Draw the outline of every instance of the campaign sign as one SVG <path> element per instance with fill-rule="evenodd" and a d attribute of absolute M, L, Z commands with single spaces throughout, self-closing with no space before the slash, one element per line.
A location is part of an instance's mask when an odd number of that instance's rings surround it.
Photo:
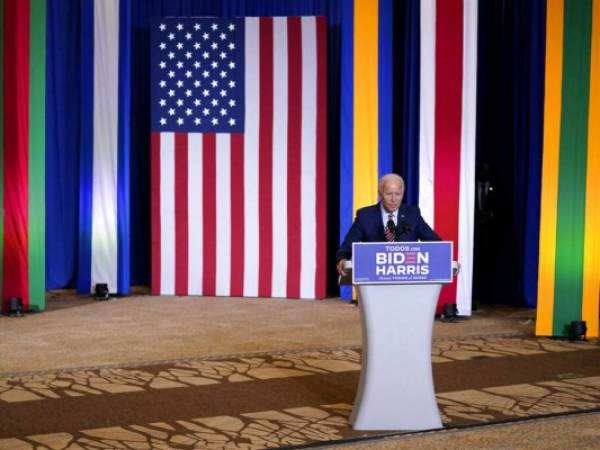
<path fill-rule="evenodd" d="M 353 284 L 382 284 L 405 283 L 448 283 L 452 281 L 452 241 L 440 241 L 436 242 L 403 242 L 381 243 L 353 243 Z"/>

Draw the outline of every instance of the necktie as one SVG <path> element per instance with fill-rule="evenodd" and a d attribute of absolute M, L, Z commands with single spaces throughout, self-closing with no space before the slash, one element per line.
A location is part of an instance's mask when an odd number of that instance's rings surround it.
<path fill-rule="evenodd" d="M 386 240 L 388 242 L 394 242 L 395 240 L 395 225 L 393 219 L 393 214 L 390 213 L 388 216 L 388 221 L 384 231 Z"/>

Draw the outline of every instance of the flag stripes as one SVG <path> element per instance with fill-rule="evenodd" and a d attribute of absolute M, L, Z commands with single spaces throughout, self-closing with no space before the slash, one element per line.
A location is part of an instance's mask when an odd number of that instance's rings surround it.
<path fill-rule="evenodd" d="M 41 310 L 45 308 L 45 120 L 46 0 L 31 0 L 25 1 L 5 0 L 0 3 L 2 25 L 0 43 L 1 50 L 0 105 L 2 112 L 0 131 L 0 172 L 2 215 L 0 219 L 0 285 L 2 292 L 2 310 L 6 307 L 6 300 L 11 297 L 21 297 L 25 310 Z"/>
<path fill-rule="evenodd" d="M 591 336 L 600 334 L 599 301 L 600 267 L 600 207 L 600 190 L 597 176 L 600 172 L 600 129 L 597 125 L 600 121 L 600 1 L 595 0 L 593 5 L 592 20 L 590 75 L 589 111 L 588 126 L 588 151 L 587 155 L 585 229 L 582 304 L 582 316 L 587 323 Z"/>
<path fill-rule="evenodd" d="M 392 170 L 392 83 L 393 61 L 392 49 L 393 35 L 392 28 L 393 4 L 392 0 L 355 0 L 342 3 L 342 59 L 341 88 L 340 185 L 340 243 L 351 226 L 356 210 L 377 201 L 378 178 Z M 343 285 L 340 289 L 342 298 L 351 298 L 351 289 Z"/>
<path fill-rule="evenodd" d="M 2 296 L 4 301 L 13 296 L 22 297 L 26 309 L 29 304 L 28 279 L 29 260 L 28 255 L 28 164 L 29 143 L 28 138 L 29 114 L 29 81 L 28 77 L 30 65 L 29 56 L 30 2 L 23 1 L 6 0 L 4 6 L 4 20 L 3 27 L 5 35 L 4 62 L 4 103 L 3 107 L 4 133 L 3 155 L 4 161 L 4 197 L 3 201 L 4 223 L 4 243 L 3 285 Z"/>
<path fill-rule="evenodd" d="M 245 112 L 243 133 L 152 132 L 153 292 L 161 294 L 319 298 L 325 295 L 325 277 L 317 272 L 325 269 L 325 188 L 317 183 L 325 184 L 325 124 L 317 123 L 325 119 L 325 21 L 321 18 L 305 17 L 244 19 L 245 53 Z"/>
<path fill-rule="evenodd" d="M 77 287 L 80 292 L 89 293 L 97 283 L 107 283 L 110 293 L 128 293 L 130 285 L 129 224 L 129 168 L 130 146 L 129 116 L 131 101 L 130 96 L 131 0 L 84 0 L 81 6 L 81 36 L 82 42 L 81 65 L 81 102 L 82 120 L 80 144 L 81 153 L 80 187 L 80 249 Z"/>
<path fill-rule="evenodd" d="M 591 205 L 598 198 L 598 180 L 593 176 L 598 170 L 598 141 L 595 123 L 598 113 L 598 60 L 600 56 L 598 43 L 599 23 L 599 2 L 590 0 L 575 2 L 560 0 L 549 0 L 547 10 L 546 84 L 544 135 L 538 290 L 538 307 L 536 329 L 538 335 L 567 335 L 570 321 L 585 320 L 588 326 L 588 337 L 598 337 L 598 301 L 600 278 L 600 236 L 598 214 Z"/>
<path fill-rule="evenodd" d="M 456 282 L 442 289 L 438 306 L 438 312 L 443 304 L 456 302 L 460 315 L 471 315 L 474 198 L 477 54 L 477 0 L 422 0 L 421 5 L 421 34 L 419 178 L 419 203 L 424 218 L 442 237 L 455 243 L 453 258 L 461 263 L 461 271 Z"/>

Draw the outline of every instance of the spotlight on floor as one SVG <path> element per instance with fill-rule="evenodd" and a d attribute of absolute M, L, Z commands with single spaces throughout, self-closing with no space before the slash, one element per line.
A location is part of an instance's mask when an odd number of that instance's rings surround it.
<path fill-rule="evenodd" d="M 587 329 L 586 321 L 571 321 L 569 328 L 569 341 L 587 341 L 586 337 Z"/>
<path fill-rule="evenodd" d="M 23 303 L 21 298 L 17 297 L 12 297 L 8 299 L 8 316 L 11 317 L 23 317 Z"/>
<path fill-rule="evenodd" d="M 105 283 L 97 283 L 95 286 L 95 298 L 98 300 L 108 300 L 109 298 L 109 292 L 108 285 Z"/>
<path fill-rule="evenodd" d="M 445 322 L 456 322 L 458 319 L 458 314 L 457 305 L 455 304 L 449 303 L 443 305 L 443 308 L 441 316 L 441 320 Z"/>

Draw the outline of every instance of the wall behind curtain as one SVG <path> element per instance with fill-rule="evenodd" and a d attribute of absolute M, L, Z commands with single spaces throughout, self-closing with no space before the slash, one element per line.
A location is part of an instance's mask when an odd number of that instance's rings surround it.
<path fill-rule="evenodd" d="M 339 96 L 340 0 L 257 0 L 253 1 L 233 0 L 216 2 L 212 0 L 134 0 L 132 6 L 132 53 L 131 172 L 131 281 L 133 285 L 150 284 L 150 175 L 149 32 L 151 20 L 166 16 L 235 16 L 322 15 L 328 18 L 328 112 L 328 167 L 336 168 L 339 157 Z M 48 131 L 46 196 L 47 208 L 46 226 L 47 234 L 46 269 L 47 277 L 46 288 L 51 289 L 73 286 L 77 274 L 79 198 L 79 140 L 80 118 L 79 104 L 80 68 L 80 0 L 52 0 L 48 6 L 48 75 L 47 98 L 48 115 L 47 124 Z M 338 178 L 336 169 L 328 174 L 328 212 L 328 229 L 329 255 L 333 255 L 337 242 Z M 328 290 L 335 290 L 335 277 L 333 273 L 328 279 Z"/>

